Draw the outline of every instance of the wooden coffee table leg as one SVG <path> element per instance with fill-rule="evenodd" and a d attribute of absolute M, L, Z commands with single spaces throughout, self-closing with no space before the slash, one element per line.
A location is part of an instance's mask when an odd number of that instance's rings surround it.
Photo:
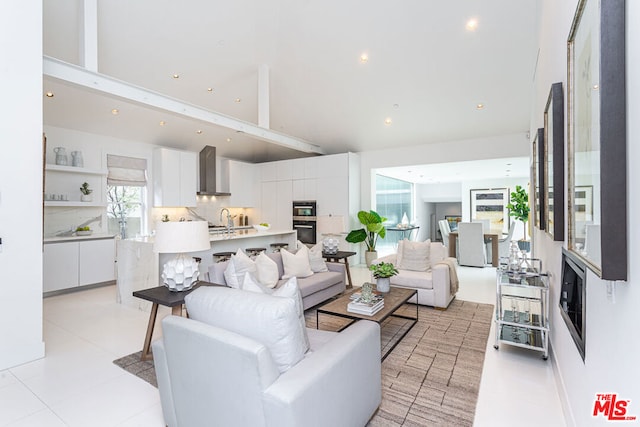
<path fill-rule="evenodd" d="M 154 328 L 157 315 L 158 307 L 158 303 L 153 303 L 151 308 L 148 326 L 143 347 L 141 356 L 141 360 L 147 360 L 151 358 L 150 349 L 151 340 Z"/>

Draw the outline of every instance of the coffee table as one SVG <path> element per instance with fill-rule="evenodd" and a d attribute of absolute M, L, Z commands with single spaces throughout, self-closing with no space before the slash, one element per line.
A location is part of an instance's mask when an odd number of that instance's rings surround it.
<path fill-rule="evenodd" d="M 381 356 L 383 361 L 413 327 L 418 322 L 418 299 L 417 290 L 395 287 L 391 286 L 389 292 L 384 295 L 384 307 L 375 314 L 370 316 L 347 311 L 347 306 L 350 301 L 351 294 L 361 289 L 356 288 L 346 292 L 340 297 L 318 308 L 316 312 L 316 328 L 319 329 L 319 314 L 325 314 L 353 320 L 338 330 L 339 332 L 358 320 L 362 319 L 374 321 L 380 324 L 389 317 L 395 317 L 410 320 L 410 325 L 385 353 Z M 396 311 L 415 295 L 416 297 L 416 312 L 415 317 L 397 314 Z"/>

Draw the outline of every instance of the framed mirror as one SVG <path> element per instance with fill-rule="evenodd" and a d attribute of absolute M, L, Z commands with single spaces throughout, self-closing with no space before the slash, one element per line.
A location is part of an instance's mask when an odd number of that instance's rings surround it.
<path fill-rule="evenodd" d="M 537 129 L 532 145 L 532 157 L 533 161 L 532 174 L 534 209 L 533 208 L 534 225 L 541 230 L 545 230 L 544 203 L 544 196 L 543 191 L 545 186 L 544 181 L 544 129 Z"/>
<path fill-rule="evenodd" d="M 544 114 L 544 169 L 545 175 L 544 198 L 546 229 L 547 233 L 556 241 L 564 241 L 564 193 L 565 189 L 564 182 L 564 100 L 562 83 L 554 83 L 551 87 Z"/>
<path fill-rule="evenodd" d="M 604 280 L 627 280 L 627 275 L 626 124 L 625 53 L 625 2 L 618 0 L 580 0 L 573 21 L 568 41 L 568 89 L 567 93 L 568 123 L 568 249 L 585 262 L 587 266 Z M 590 209 L 587 210 L 588 188 L 591 192 Z"/>

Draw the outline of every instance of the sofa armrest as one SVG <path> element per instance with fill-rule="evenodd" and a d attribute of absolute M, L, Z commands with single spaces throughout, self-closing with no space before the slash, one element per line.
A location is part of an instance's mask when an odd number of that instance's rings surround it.
<path fill-rule="evenodd" d="M 343 275 L 346 271 L 345 265 L 344 263 L 332 262 L 326 262 L 327 267 L 329 271 L 334 272 L 343 273 Z"/>
<path fill-rule="evenodd" d="M 432 284 L 434 292 L 434 306 L 439 307 L 447 307 L 451 290 L 449 267 L 444 264 L 436 264 L 432 266 Z"/>
<path fill-rule="evenodd" d="M 382 262 L 389 263 L 396 265 L 397 258 L 397 254 L 392 254 L 390 255 L 384 256 L 376 259 L 371 262 L 374 264 L 378 264 Z"/>
<path fill-rule="evenodd" d="M 165 349 L 162 339 L 158 339 L 152 343 L 153 351 L 153 360 L 154 362 L 163 415 L 166 426 L 171 427 L 177 427 L 177 421 L 175 411 L 173 404 L 173 396 L 171 390 L 170 378 Z"/>
<path fill-rule="evenodd" d="M 308 426 L 341 426 L 348 427 L 365 425 L 381 402 L 380 326 L 375 322 L 363 320 L 355 323 L 308 356 L 281 376 L 265 390 L 263 399 L 266 419 L 266 425 L 283 427 Z"/>

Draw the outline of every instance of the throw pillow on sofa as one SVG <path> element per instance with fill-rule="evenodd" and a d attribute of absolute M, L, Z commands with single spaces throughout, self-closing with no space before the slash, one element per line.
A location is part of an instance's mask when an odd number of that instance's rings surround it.
<path fill-rule="evenodd" d="M 265 286 L 269 288 L 273 288 L 277 285 L 279 278 L 279 273 L 278 266 L 275 261 L 268 256 L 262 251 L 255 259 L 256 273 L 257 278 L 260 283 Z"/>
<path fill-rule="evenodd" d="M 280 252 L 282 257 L 284 272 L 282 279 L 288 279 L 292 277 L 298 277 L 302 278 L 310 276 L 314 274 L 310 267 L 309 256 L 309 251 L 306 246 L 302 245 L 294 255 L 286 249 L 282 249 Z"/>
<path fill-rule="evenodd" d="M 295 303 L 299 321 L 304 331 L 304 338 L 306 346 L 305 352 L 310 348 L 310 344 L 306 330 L 306 322 L 304 312 L 302 297 L 298 286 L 296 277 L 292 277 L 285 283 L 276 289 L 270 289 L 254 279 L 248 272 L 247 272 L 243 282 L 243 286 L 242 290 L 250 292 L 267 294 L 276 297 L 291 298 Z"/>
<path fill-rule="evenodd" d="M 240 289 L 246 272 L 255 274 L 256 270 L 255 262 L 248 257 L 241 249 L 238 249 L 236 254 L 232 255 L 224 272 L 225 281 L 229 287 Z"/>
<path fill-rule="evenodd" d="M 322 244 L 320 243 L 309 249 L 309 258 L 310 266 L 311 270 L 315 273 L 321 272 L 325 272 L 329 271 L 323 256 L 322 251 Z"/>
<path fill-rule="evenodd" d="M 416 242 L 405 239 L 399 242 L 396 261 L 398 269 L 425 272 L 431 268 L 430 261 L 430 249 L 431 243 L 429 239 L 424 242 Z"/>

